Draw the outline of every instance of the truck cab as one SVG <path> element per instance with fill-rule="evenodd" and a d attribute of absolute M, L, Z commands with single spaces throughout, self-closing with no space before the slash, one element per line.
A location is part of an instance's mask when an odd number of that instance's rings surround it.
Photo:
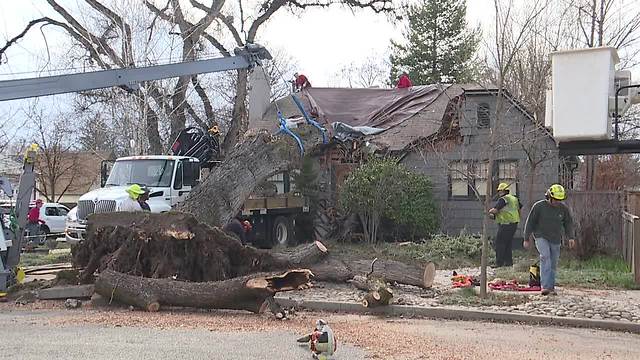
<path fill-rule="evenodd" d="M 159 213 L 169 211 L 171 207 L 184 199 L 187 195 L 200 181 L 200 163 L 197 158 L 181 156 L 153 155 L 151 156 L 134 156 L 119 158 L 112 165 L 110 171 L 103 171 L 102 187 L 91 191 L 81 196 L 76 207 L 70 210 L 66 218 L 65 235 L 66 241 L 71 244 L 76 244 L 84 239 L 87 217 L 94 213 L 102 213 L 115 211 L 119 203 L 128 197 L 125 189 L 132 184 L 137 184 L 148 187 L 150 191 L 148 203 L 151 211 Z"/>

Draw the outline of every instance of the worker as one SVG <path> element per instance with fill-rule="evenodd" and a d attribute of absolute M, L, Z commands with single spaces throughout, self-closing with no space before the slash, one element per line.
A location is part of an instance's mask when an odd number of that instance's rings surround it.
<path fill-rule="evenodd" d="M 143 211 L 143 210 L 138 200 L 140 196 L 145 192 L 140 185 L 136 184 L 132 184 L 125 190 L 128 194 L 127 198 L 120 202 L 118 204 L 116 211 L 127 212 L 132 212 Z"/>
<path fill-rule="evenodd" d="M 412 87 L 412 83 L 411 80 L 410 80 L 407 72 L 403 71 L 400 75 L 397 84 L 396 88 L 408 88 Z"/>
<path fill-rule="evenodd" d="M 317 319 L 314 331 L 310 334 L 298 339 L 297 342 L 302 343 L 309 343 L 313 359 L 327 359 L 337 351 L 337 342 L 333 331 L 325 320 L 321 319 Z"/>
<path fill-rule="evenodd" d="M 520 220 L 520 211 L 522 205 L 517 197 L 511 194 L 507 183 L 500 183 L 497 188 L 499 198 L 493 207 L 489 211 L 489 216 L 495 219 L 498 225 L 498 229 L 494 245 L 496 254 L 496 267 L 513 266 L 512 253 L 512 246 L 513 238 Z"/>
<path fill-rule="evenodd" d="M 237 236 L 244 245 L 247 241 L 247 229 L 248 229 L 241 219 L 237 217 L 233 219 L 228 223 L 224 226 L 223 230 L 229 233 Z"/>
<path fill-rule="evenodd" d="M 27 220 L 28 222 L 26 228 L 30 236 L 36 236 L 40 234 L 41 225 L 46 223 L 40 217 L 40 212 L 43 205 L 43 201 L 41 199 L 37 199 L 34 207 L 29 210 L 27 216 Z M 34 238 L 30 237 L 28 241 L 30 242 L 34 241 Z"/>
<path fill-rule="evenodd" d="M 142 186 L 143 193 L 138 197 L 138 202 L 140 206 L 143 211 L 151 211 L 150 208 L 149 204 L 147 202 L 149 198 L 150 192 L 150 191 L 146 186 Z"/>
<path fill-rule="evenodd" d="M 302 74 L 300 74 L 296 72 L 294 75 L 295 80 L 293 81 L 294 85 L 294 91 L 300 91 L 303 89 L 310 88 L 311 84 L 306 76 Z"/>
<path fill-rule="evenodd" d="M 525 248 L 529 248 L 531 239 L 535 241 L 536 247 L 540 255 L 540 273 L 541 291 L 542 295 L 556 294 L 555 289 L 555 281 L 557 264 L 560 254 L 560 247 L 563 235 L 568 241 L 569 248 L 575 248 L 575 241 L 572 236 L 573 230 L 573 222 L 569 209 L 561 202 L 567 198 L 564 187 L 558 184 L 553 184 L 545 193 L 546 199 L 536 202 L 531 209 L 525 224 L 524 244 Z"/>

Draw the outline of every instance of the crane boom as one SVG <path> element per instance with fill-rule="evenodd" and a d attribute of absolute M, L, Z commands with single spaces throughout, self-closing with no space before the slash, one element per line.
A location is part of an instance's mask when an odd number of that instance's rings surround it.
<path fill-rule="evenodd" d="M 125 68 L 42 77 L 0 81 L 0 101 L 11 100 L 99 89 L 117 86 L 122 86 L 135 89 L 141 83 L 148 81 L 213 72 L 250 68 L 266 59 L 271 59 L 271 56 L 265 48 L 256 44 L 250 44 L 244 47 L 236 49 L 235 56 L 186 62 L 130 68 Z"/>

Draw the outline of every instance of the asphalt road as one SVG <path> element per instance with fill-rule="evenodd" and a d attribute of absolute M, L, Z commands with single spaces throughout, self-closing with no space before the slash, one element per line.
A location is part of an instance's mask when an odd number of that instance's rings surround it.
<path fill-rule="evenodd" d="M 640 360 L 640 335 L 600 330 L 458 321 L 388 318 L 368 316 L 301 312 L 286 322 L 276 321 L 269 317 L 240 312 L 204 311 L 162 311 L 154 313 L 121 309 L 100 310 L 82 309 L 70 311 L 55 309 L 31 310 L 0 304 L 0 352 L 4 357 L 19 359 L 199 359 L 284 359 L 311 359 L 307 348 L 298 346 L 294 339 L 319 317 L 327 319 L 338 336 L 338 352 L 334 358 L 340 360 L 356 360 L 365 358 L 365 349 L 368 356 L 378 359 L 393 360 L 451 360 L 542 359 L 549 360 L 622 359 Z M 346 344 L 356 344 L 358 348 Z"/>
<path fill-rule="evenodd" d="M 80 324 L 69 326 L 48 326 L 34 322 L 29 314 L 0 314 L 0 345 L 3 357 L 18 359 L 112 359 L 116 360 L 169 359 L 219 359 L 230 360 L 269 359 L 288 360 L 311 359 L 310 353 L 307 348 L 298 345 L 295 341 L 298 336 L 292 333 L 277 331 L 231 333 L 194 329 L 163 330 L 150 328 L 109 327 L 87 324 Z M 351 346 L 341 345 L 339 355 L 334 359 L 364 359 L 364 353 Z M 38 317 L 46 315 L 40 313 Z"/>

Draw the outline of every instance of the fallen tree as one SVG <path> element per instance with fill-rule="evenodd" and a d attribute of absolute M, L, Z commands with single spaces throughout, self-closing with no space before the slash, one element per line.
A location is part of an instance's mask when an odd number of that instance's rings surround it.
<path fill-rule="evenodd" d="M 174 306 L 217 309 L 247 310 L 256 313 L 263 313 L 268 307 L 279 319 L 285 315 L 273 300 L 273 296 L 278 292 L 302 289 L 309 287 L 311 272 L 307 270 L 293 270 L 278 274 L 255 274 L 222 281 L 196 283 L 166 279 L 153 279 L 129 275 L 109 270 L 101 272 L 95 283 L 95 291 L 110 302 L 114 301 L 124 304 L 131 305 L 149 311 L 158 311 L 161 306 Z"/>
<path fill-rule="evenodd" d="M 80 278 L 85 283 L 92 281 L 94 272 L 109 269 L 126 274 L 151 278 L 170 278 L 195 282 L 218 281 L 260 272 L 283 270 L 306 267 L 317 262 L 327 254 L 327 249 L 322 243 L 316 242 L 299 246 L 286 253 L 276 253 L 243 245 L 236 237 L 214 227 L 198 222 L 192 215 L 174 212 L 158 214 L 144 212 L 130 213 L 116 213 L 95 214 L 89 217 L 87 229 L 87 237 L 81 246 L 74 249 L 73 259 L 76 266 L 84 268 Z"/>
<path fill-rule="evenodd" d="M 239 213 L 243 204 L 256 187 L 274 174 L 288 169 L 300 167 L 301 155 L 297 145 L 290 136 L 273 136 L 267 132 L 262 130 L 252 134 L 246 135 L 240 143 L 236 145 L 219 166 L 215 167 L 197 188 L 190 192 L 185 200 L 176 206 L 176 210 L 192 214 L 200 221 L 212 226 L 223 226 Z M 306 153 L 314 152 L 323 142 L 321 131 L 308 125 L 301 125 L 294 131 L 302 138 Z"/>

